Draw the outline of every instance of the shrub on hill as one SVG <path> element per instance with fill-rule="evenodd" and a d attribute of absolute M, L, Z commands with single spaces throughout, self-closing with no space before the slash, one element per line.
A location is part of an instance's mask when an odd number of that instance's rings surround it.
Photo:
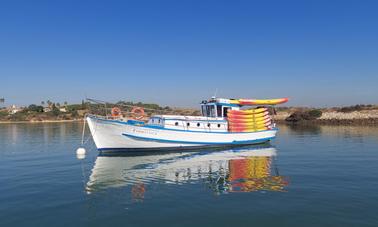
<path fill-rule="evenodd" d="M 322 111 L 318 109 L 315 109 L 308 111 L 308 115 L 312 118 L 316 119 L 322 116 Z"/>
<path fill-rule="evenodd" d="M 5 120 L 8 116 L 8 112 L 4 111 L 0 111 L 0 120 Z"/>
<path fill-rule="evenodd" d="M 361 104 L 358 105 L 350 106 L 339 108 L 336 110 L 339 112 L 345 113 L 349 113 L 351 112 L 365 110 L 375 109 L 378 107 L 370 104 L 367 105 Z"/>
<path fill-rule="evenodd" d="M 29 105 L 27 109 L 27 111 L 31 111 L 41 113 L 43 112 L 43 106 L 39 106 L 34 104 L 30 105 Z"/>
<path fill-rule="evenodd" d="M 313 110 L 296 111 L 293 113 L 288 117 L 285 120 L 289 122 L 293 122 L 293 123 L 305 120 L 305 121 L 314 120 L 322 116 L 322 111 L 317 109 L 311 109 Z"/>

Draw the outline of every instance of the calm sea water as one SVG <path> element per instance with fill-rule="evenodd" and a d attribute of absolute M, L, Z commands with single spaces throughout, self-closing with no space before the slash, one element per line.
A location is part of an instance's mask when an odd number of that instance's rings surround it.
<path fill-rule="evenodd" d="M 123 156 L 118 157 L 100 156 L 90 139 L 86 145 L 88 153 L 84 159 L 77 159 L 75 152 L 80 143 L 82 125 L 78 123 L 51 123 L 49 124 L 0 124 L 0 226 L 253 226 L 378 226 L 378 128 L 335 126 L 337 127 L 292 127 L 282 126 L 278 137 L 271 145 L 247 147 L 227 150 L 167 153 Z"/>

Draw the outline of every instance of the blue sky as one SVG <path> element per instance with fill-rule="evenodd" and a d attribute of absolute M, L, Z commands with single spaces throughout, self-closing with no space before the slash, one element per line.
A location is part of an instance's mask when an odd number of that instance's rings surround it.
<path fill-rule="evenodd" d="M 218 96 L 227 97 L 262 98 L 291 97 L 289 105 L 322 106 L 333 106 L 363 103 L 378 103 L 378 1 L 333 1 L 329 0 L 299 1 L 207 1 L 203 0 L 163 1 L 67 1 L 25 1 L 0 1 L 0 97 L 5 97 L 8 104 L 25 105 L 43 100 L 79 102 L 86 96 L 110 101 L 125 100 L 149 102 L 177 106 L 196 106 L 198 102 L 211 96 L 218 90 Z"/>

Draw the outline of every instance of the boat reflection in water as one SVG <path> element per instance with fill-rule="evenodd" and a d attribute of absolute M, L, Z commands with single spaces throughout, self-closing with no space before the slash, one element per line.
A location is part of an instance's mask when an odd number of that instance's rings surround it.
<path fill-rule="evenodd" d="M 279 175 L 278 170 L 274 165 L 274 158 L 276 155 L 276 149 L 268 145 L 256 147 L 256 146 L 225 150 L 209 151 L 204 150 L 196 152 L 165 153 L 153 154 L 118 156 L 104 156 L 100 154 L 97 158 L 88 182 L 86 186 L 87 193 L 91 193 L 115 187 L 131 187 L 131 191 L 132 197 L 136 200 L 143 200 L 145 192 L 147 193 L 147 185 L 155 183 L 175 184 L 196 183 L 204 183 L 217 194 L 236 192 L 271 191 L 285 191 L 285 188 L 288 184 L 288 178 Z"/>

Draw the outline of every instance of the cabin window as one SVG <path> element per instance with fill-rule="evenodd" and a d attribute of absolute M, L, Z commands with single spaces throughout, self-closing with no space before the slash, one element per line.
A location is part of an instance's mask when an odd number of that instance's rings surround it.
<path fill-rule="evenodd" d="M 223 107 L 223 117 L 227 117 L 227 114 L 229 107 Z"/>
<path fill-rule="evenodd" d="M 216 125 L 218 126 L 219 129 L 221 126 L 221 124 Z"/>
<path fill-rule="evenodd" d="M 187 123 L 187 127 L 191 126 L 190 125 L 190 123 Z"/>
<path fill-rule="evenodd" d="M 175 126 L 178 126 L 180 124 L 177 122 L 175 122 Z"/>
<path fill-rule="evenodd" d="M 212 105 L 210 109 L 210 117 L 216 117 L 216 112 L 215 105 Z"/>
<path fill-rule="evenodd" d="M 206 105 L 206 116 L 209 117 L 216 117 L 216 114 L 215 105 Z"/>
<path fill-rule="evenodd" d="M 158 121 L 159 125 L 161 122 L 160 118 Z"/>
<path fill-rule="evenodd" d="M 209 127 L 212 125 L 209 123 L 206 125 Z"/>
<path fill-rule="evenodd" d="M 217 115 L 217 108 L 215 104 L 209 104 L 205 105 L 202 105 L 201 109 L 202 113 L 202 116 L 209 117 L 216 117 Z M 221 116 L 220 114 L 219 116 Z"/>
<path fill-rule="evenodd" d="M 217 106 L 217 117 L 221 117 L 222 115 L 222 106 L 218 105 Z"/>
<path fill-rule="evenodd" d="M 202 105 L 201 109 L 202 107 L 202 116 L 207 116 L 207 112 L 206 107 L 205 105 Z"/>
<path fill-rule="evenodd" d="M 197 127 L 200 127 L 200 123 L 197 123 Z"/>

